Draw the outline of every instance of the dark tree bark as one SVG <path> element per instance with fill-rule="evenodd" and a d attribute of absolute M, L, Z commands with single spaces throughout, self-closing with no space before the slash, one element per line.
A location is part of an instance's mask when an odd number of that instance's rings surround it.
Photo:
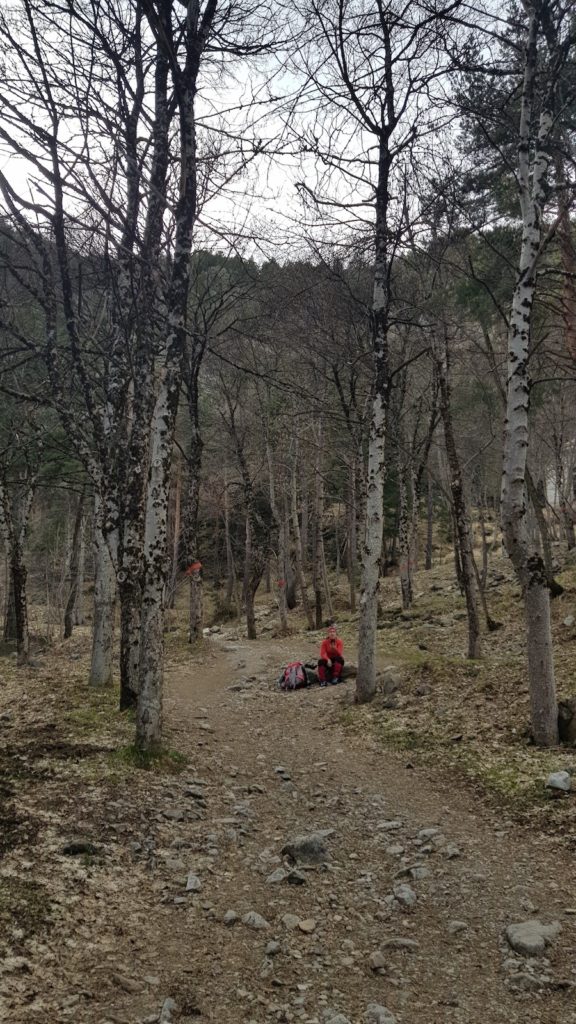
<path fill-rule="evenodd" d="M 85 488 L 83 488 L 78 500 L 72 538 L 69 569 L 70 577 L 70 588 L 64 614 L 64 639 L 69 638 L 72 634 L 74 623 L 74 617 L 78 598 L 79 586 L 80 555 L 84 514 Z"/>

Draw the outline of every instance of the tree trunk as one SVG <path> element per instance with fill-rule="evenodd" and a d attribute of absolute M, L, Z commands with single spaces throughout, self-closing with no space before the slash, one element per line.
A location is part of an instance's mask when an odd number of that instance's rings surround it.
<path fill-rule="evenodd" d="M 27 533 L 37 479 L 37 467 L 33 468 L 27 461 L 26 471 L 15 492 L 10 497 L 8 484 L 5 473 L 0 474 L 0 532 L 4 538 L 10 574 L 10 591 L 13 595 L 15 634 L 17 649 L 17 665 L 26 665 L 29 659 L 29 628 L 26 585 L 27 571 L 24 561 L 24 544 Z"/>
<path fill-rule="evenodd" d="M 190 575 L 189 614 L 189 622 L 188 639 L 191 644 L 198 642 L 202 638 L 203 618 L 203 584 L 199 546 L 199 515 L 202 457 L 203 445 L 200 433 L 198 415 L 198 391 L 196 378 L 195 385 L 188 385 L 188 396 L 192 427 L 192 433 L 188 455 L 188 488 L 184 518 L 184 544 L 187 569 Z"/>
<path fill-rule="evenodd" d="M 450 472 L 450 486 L 452 497 L 455 527 L 459 550 L 463 589 L 466 601 L 468 620 L 468 658 L 479 658 L 481 653 L 480 630 L 472 540 L 464 493 L 464 489 L 459 457 L 456 445 L 452 419 L 448 356 L 448 340 L 445 327 L 443 339 L 435 338 L 433 342 L 434 356 L 438 376 L 440 408 L 444 431 L 446 451 Z"/>
<path fill-rule="evenodd" d="M 136 708 L 138 702 L 140 653 L 141 611 L 142 592 L 138 582 L 134 584 L 131 580 L 124 580 L 121 573 L 118 585 L 120 604 L 120 710 L 126 710 Z"/>
<path fill-rule="evenodd" d="M 73 617 L 73 622 L 75 626 L 80 626 L 84 625 L 84 595 L 85 573 L 85 554 L 86 546 L 85 539 L 86 523 L 84 518 L 83 520 L 80 532 L 79 554 L 77 578 L 78 578 L 77 594 Z"/>
<path fill-rule="evenodd" d="M 482 566 L 479 578 L 479 584 L 481 593 L 485 593 L 488 576 L 489 550 L 486 527 L 485 514 L 484 507 L 482 503 L 479 513 L 479 517 L 482 540 Z"/>
<path fill-rule="evenodd" d="M 315 433 L 315 450 L 314 485 L 314 547 L 313 570 L 313 583 L 315 599 L 315 625 L 318 630 L 323 627 L 323 543 L 322 528 L 323 506 L 323 479 L 321 473 L 321 463 L 322 424 L 320 422 Z"/>
<path fill-rule="evenodd" d="M 4 642 L 10 643 L 16 640 L 17 636 L 16 613 L 14 590 L 10 565 L 7 559 L 6 568 L 6 605 L 3 634 Z"/>
<path fill-rule="evenodd" d="M 295 452 L 292 467 L 291 494 L 291 502 L 292 524 L 294 536 L 294 554 L 298 587 L 302 598 L 302 602 L 306 617 L 309 630 L 314 629 L 314 618 L 308 597 L 302 559 L 302 545 L 298 512 L 297 475 L 297 455 Z"/>
<path fill-rule="evenodd" d="M 24 562 L 21 544 L 17 541 L 14 545 L 11 554 L 11 576 L 14 595 L 16 628 L 17 660 L 17 665 L 26 665 L 29 659 L 29 628 L 26 585 L 27 579 L 27 570 Z"/>
<path fill-rule="evenodd" d="M 81 544 L 84 510 L 85 488 L 83 488 L 78 501 L 72 537 L 69 567 L 70 583 L 70 588 L 64 612 L 64 639 L 69 638 L 72 634 L 74 622 L 74 613 L 77 605 L 79 588 L 80 549 Z"/>
<path fill-rule="evenodd" d="M 276 490 L 276 480 L 272 449 L 268 437 L 266 443 L 266 454 L 268 467 L 270 503 L 274 525 L 276 553 L 275 561 L 276 573 L 277 600 L 278 608 L 280 629 L 285 635 L 288 631 L 287 602 L 287 584 L 286 575 L 287 558 L 285 525 L 278 508 Z"/>
<path fill-rule="evenodd" d="M 226 561 L 226 590 L 225 594 L 226 606 L 228 609 L 236 599 L 236 585 L 237 579 L 230 530 L 230 519 L 228 485 L 227 474 L 225 470 L 224 481 L 224 525 L 225 539 Z"/>
<path fill-rule="evenodd" d="M 409 528 L 409 516 L 406 481 L 406 469 L 400 458 L 398 462 L 399 484 L 399 542 L 400 564 L 400 575 L 402 599 L 402 606 L 405 610 L 411 607 L 413 598 Z"/>
<path fill-rule="evenodd" d="M 178 329 L 173 333 L 174 349 L 167 348 L 167 365 L 160 385 L 152 422 L 150 463 L 147 492 L 144 543 L 144 578 L 140 632 L 139 688 L 137 710 L 136 745 L 143 750 L 152 750 L 160 745 L 162 734 L 165 595 L 168 578 L 168 515 L 173 436 L 180 387 L 178 349 L 176 344 Z M 180 311 L 175 314 L 176 321 L 184 314 Z"/>
<path fill-rule="evenodd" d="M 501 500 L 502 529 L 506 548 L 522 588 L 527 636 L 528 672 L 533 736 L 537 744 L 548 746 L 558 744 L 558 717 L 552 649 L 549 594 L 546 570 L 540 553 L 530 548 L 526 524 L 527 517 L 525 484 L 529 441 L 529 386 L 528 373 L 531 322 L 536 283 L 536 267 L 542 241 L 541 214 L 549 157 L 547 144 L 553 122 L 552 113 L 544 107 L 540 114 L 538 136 L 535 147 L 532 133 L 535 85 L 538 72 L 538 42 L 539 14 L 533 5 L 526 5 L 529 27 L 521 105 L 517 174 L 522 218 L 522 232 L 518 273 L 512 301 L 508 345 L 507 396 Z"/>
<path fill-rule="evenodd" d="M 248 639 L 253 640 L 257 638 L 254 601 L 255 597 L 255 590 L 252 589 L 252 578 L 253 574 L 252 559 L 252 533 L 250 516 L 247 512 L 246 518 L 245 539 L 244 587 L 244 594 L 246 610 L 247 635 Z"/>
<path fill-rule="evenodd" d="M 355 460 L 350 463 L 349 482 L 348 527 L 347 564 L 350 599 L 350 611 L 355 614 L 356 608 L 356 569 L 358 553 L 357 548 L 357 503 L 356 498 L 357 494 L 356 479 L 357 474 Z"/>
<path fill-rule="evenodd" d="M 94 532 L 95 579 L 94 588 L 94 613 L 91 662 L 89 678 L 89 685 L 96 688 L 111 686 L 113 681 L 113 649 L 116 602 L 116 575 L 108 543 L 103 537 L 96 513 Z"/>
<path fill-rule="evenodd" d="M 302 462 L 301 471 L 301 487 L 300 489 L 302 497 L 301 504 L 301 528 L 300 532 L 301 540 L 301 558 L 303 571 L 305 574 L 308 568 L 309 560 L 308 554 L 309 550 L 309 512 L 308 481 L 306 471 L 304 464 Z"/>
<path fill-rule="evenodd" d="M 172 522 L 171 526 L 172 532 L 172 560 L 171 575 L 167 599 L 167 604 L 170 609 L 174 609 L 179 575 L 182 568 L 181 564 L 181 547 L 182 543 L 181 526 L 182 467 L 180 457 L 177 458 L 175 473 L 175 481 Z"/>
<path fill-rule="evenodd" d="M 429 472 L 427 475 L 427 521 L 426 542 L 425 565 L 425 570 L 429 571 L 432 569 L 433 549 L 433 521 L 434 517 L 433 490 L 432 479 Z"/>

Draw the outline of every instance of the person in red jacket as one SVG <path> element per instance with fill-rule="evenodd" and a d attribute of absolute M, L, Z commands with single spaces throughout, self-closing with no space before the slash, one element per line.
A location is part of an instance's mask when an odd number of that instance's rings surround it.
<path fill-rule="evenodd" d="M 339 682 L 344 664 L 343 651 L 343 642 L 337 635 L 337 631 L 335 626 L 331 625 L 328 629 L 326 638 L 322 642 L 318 664 L 318 674 L 320 685 L 325 686 L 330 683 L 335 684 Z"/>

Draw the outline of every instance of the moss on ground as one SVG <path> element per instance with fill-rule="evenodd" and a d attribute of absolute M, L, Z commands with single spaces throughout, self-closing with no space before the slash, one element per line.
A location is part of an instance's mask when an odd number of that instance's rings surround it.
<path fill-rule="evenodd" d="M 130 770 L 143 770 L 161 774 L 175 775 L 185 770 L 188 764 L 188 758 L 181 752 L 161 747 L 152 751 L 144 751 L 134 745 L 126 745 L 112 752 L 109 757 L 109 763 L 113 769 L 123 768 Z"/>

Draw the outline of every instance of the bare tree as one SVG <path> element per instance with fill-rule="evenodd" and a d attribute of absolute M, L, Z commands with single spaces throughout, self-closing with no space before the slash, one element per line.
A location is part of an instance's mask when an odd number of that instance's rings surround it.
<path fill-rule="evenodd" d="M 305 51 L 306 71 L 319 96 L 318 112 L 303 137 L 303 149 L 317 159 L 317 185 L 302 184 L 302 192 L 319 213 L 322 228 L 331 214 L 338 219 L 341 233 L 348 229 L 351 217 L 371 236 L 373 276 L 370 328 L 373 363 L 372 392 L 366 482 L 365 532 L 362 547 L 362 571 L 358 643 L 359 657 L 356 696 L 358 702 L 370 701 L 376 690 L 375 652 L 378 591 L 383 539 L 383 512 L 386 416 L 390 390 L 390 335 L 393 266 L 413 213 L 407 198 L 407 184 L 418 161 L 418 143 L 426 131 L 441 131 L 443 116 L 426 101 L 432 83 L 440 77 L 444 61 L 441 36 L 448 12 L 459 5 L 421 4 L 401 5 L 395 2 L 350 4 L 347 0 L 327 0 L 310 8 L 314 39 Z"/>

